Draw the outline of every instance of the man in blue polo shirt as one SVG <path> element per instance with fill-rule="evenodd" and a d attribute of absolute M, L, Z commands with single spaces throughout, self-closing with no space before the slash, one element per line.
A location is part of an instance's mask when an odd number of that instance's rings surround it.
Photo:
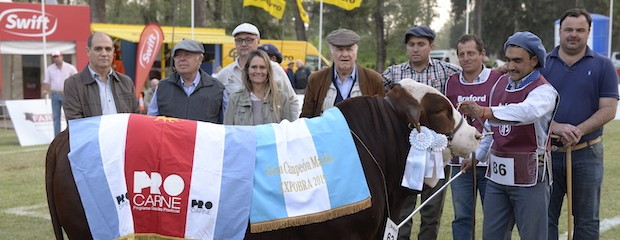
<path fill-rule="evenodd" d="M 603 158 L 602 129 L 604 124 L 615 118 L 618 98 L 618 80 L 612 64 L 609 59 L 594 52 L 587 46 L 587 41 L 591 28 L 592 19 L 589 13 L 582 9 L 570 9 L 561 16 L 559 29 L 560 43 L 547 57 L 547 65 L 541 72 L 557 90 L 560 96 L 560 100 L 557 112 L 551 124 L 552 133 L 559 136 L 559 140 L 552 142 L 555 147 L 552 153 L 553 177 L 553 184 L 549 207 L 548 220 L 549 239 L 558 239 L 558 220 L 561 210 L 564 196 L 567 190 L 566 181 L 566 147 L 572 147 L 572 174 L 573 184 L 572 189 L 573 209 L 574 222 L 575 226 L 574 239 L 599 239 L 599 214 L 601 186 L 603 178 Z"/>

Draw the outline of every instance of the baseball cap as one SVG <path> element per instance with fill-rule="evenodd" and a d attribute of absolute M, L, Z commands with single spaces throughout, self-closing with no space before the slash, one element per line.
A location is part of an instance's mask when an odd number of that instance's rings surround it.
<path fill-rule="evenodd" d="M 248 33 L 256 35 L 259 39 L 260 37 L 260 33 L 258 29 L 255 25 L 248 23 L 243 23 L 239 25 L 233 30 L 232 35 L 233 37 L 237 35 L 239 33 Z"/>
<path fill-rule="evenodd" d="M 328 43 L 334 46 L 350 46 L 356 44 L 360 41 L 360 37 L 357 33 L 353 31 L 348 29 L 341 28 L 336 30 L 335 30 L 328 34 L 327 39 Z"/>
<path fill-rule="evenodd" d="M 171 56 L 175 56 L 177 50 L 183 50 L 191 52 L 199 53 L 203 53 L 205 52 L 204 47 L 202 44 L 194 40 L 189 39 L 185 39 L 180 42 L 176 44 L 172 51 Z"/>
<path fill-rule="evenodd" d="M 258 47 L 259 49 L 265 51 L 271 58 L 271 56 L 275 56 L 276 57 L 276 61 L 281 61 L 279 62 L 280 64 L 282 60 L 282 56 L 278 49 L 275 45 L 269 44 L 264 44 Z"/>
<path fill-rule="evenodd" d="M 52 53 L 52 57 L 61 56 L 63 55 L 58 51 L 56 51 Z"/>

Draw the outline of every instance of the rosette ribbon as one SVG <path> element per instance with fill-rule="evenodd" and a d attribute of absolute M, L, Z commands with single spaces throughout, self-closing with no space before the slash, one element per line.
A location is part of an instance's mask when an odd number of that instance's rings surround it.
<path fill-rule="evenodd" d="M 432 176 L 435 171 L 437 158 L 439 162 L 443 162 L 441 155 L 441 151 L 445 148 L 448 142 L 447 138 L 444 135 L 438 134 L 429 128 L 422 126 L 419 133 L 414 128 L 409 135 L 409 142 L 411 146 L 407 155 L 407 160 L 405 164 L 405 171 L 401 185 L 409 189 L 421 191 L 424 184 L 424 178 L 429 170 Z M 439 157 L 430 157 L 435 155 L 431 153 L 433 149 L 437 150 L 439 153 Z M 443 168 L 441 168 L 441 172 L 443 173 Z"/>

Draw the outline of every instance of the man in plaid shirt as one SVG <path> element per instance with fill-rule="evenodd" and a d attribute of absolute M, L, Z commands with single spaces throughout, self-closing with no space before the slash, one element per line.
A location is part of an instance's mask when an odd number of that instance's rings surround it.
<path fill-rule="evenodd" d="M 435 32 L 426 26 L 415 26 L 406 32 L 404 40 L 409 61 L 396 65 L 391 66 L 385 70 L 382 74 L 386 91 L 403 78 L 411 78 L 416 81 L 433 87 L 445 94 L 445 88 L 446 82 L 451 75 L 462 71 L 461 67 L 442 61 L 430 59 L 429 55 L 434 46 Z M 445 196 L 443 191 L 421 209 L 421 221 L 418 239 L 436 239 L 442 214 L 444 200 Z M 405 201 L 399 217 L 398 222 L 407 217 L 413 210 L 416 204 L 416 196 L 409 196 Z M 445 184 L 445 179 L 441 179 L 434 188 L 425 185 L 421 194 L 421 200 L 425 201 L 437 190 Z M 410 220 L 399 229 L 399 240 L 410 239 L 412 221 Z M 449 165 L 445 169 L 445 176 L 449 176 Z"/>
<path fill-rule="evenodd" d="M 385 70 L 382 74 L 386 91 L 390 89 L 392 85 L 397 83 L 402 79 L 407 78 L 411 78 L 416 81 L 433 87 L 445 94 L 445 84 L 450 75 L 461 72 L 461 67 L 442 61 L 434 59 L 430 59 L 429 55 L 434 46 L 435 32 L 428 27 L 424 26 L 416 26 L 407 31 L 405 35 L 405 41 L 407 53 L 409 57 L 409 61 L 396 65 L 391 66 Z"/>

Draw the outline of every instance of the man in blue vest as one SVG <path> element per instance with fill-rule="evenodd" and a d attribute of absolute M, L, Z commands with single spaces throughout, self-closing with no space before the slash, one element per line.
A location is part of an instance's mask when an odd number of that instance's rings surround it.
<path fill-rule="evenodd" d="M 202 44 L 196 41 L 187 39 L 178 43 L 172 50 L 171 55 L 174 61 L 174 71 L 172 75 L 160 82 L 149 106 L 148 115 L 157 116 L 163 116 L 208 122 L 217 123 L 223 123 L 223 118 L 225 109 L 227 102 L 227 96 L 223 84 L 199 68 L 204 58 L 204 48 Z"/>

